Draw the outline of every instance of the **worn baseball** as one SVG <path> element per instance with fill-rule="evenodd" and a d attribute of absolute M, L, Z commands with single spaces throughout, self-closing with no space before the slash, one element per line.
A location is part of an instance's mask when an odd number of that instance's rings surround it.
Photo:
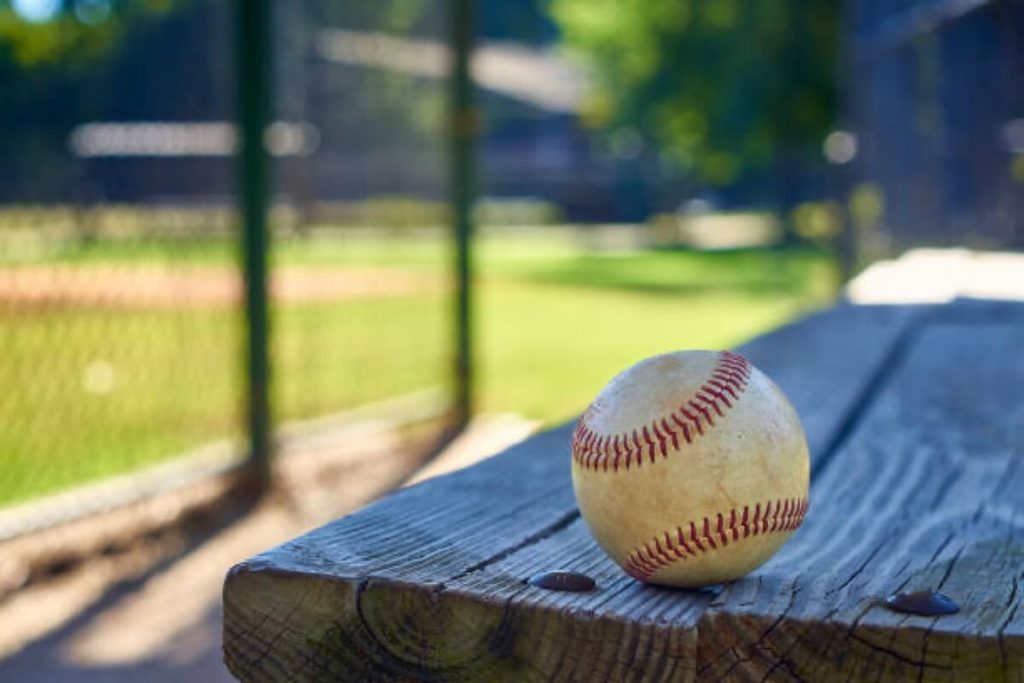
<path fill-rule="evenodd" d="M 580 419 L 572 439 L 572 478 L 579 509 L 598 543 L 631 576 L 648 583 L 686 587 L 709 585 L 741 578 L 771 557 L 801 524 L 808 506 L 809 458 L 805 435 L 796 413 L 778 386 L 736 352 L 680 351 L 646 359 L 620 373 L 607 384 Z"/>

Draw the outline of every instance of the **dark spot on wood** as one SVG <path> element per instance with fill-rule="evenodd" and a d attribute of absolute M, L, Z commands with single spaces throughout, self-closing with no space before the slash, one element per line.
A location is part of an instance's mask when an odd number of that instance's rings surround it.
<path fill-rule="evenodd" d="M 959 612 L 959 607 L 953 600 L 941 593 L 930 591 L 919 591 L 908 593 L 898 593 L 888 596 L 885 601 L 886 606 L 895 611 L 917 615 L 930 616 L 953 614 Z"/>
<path fill-rule="evenodd" d="M 586 592 L 596 589 L 596 581 L 592 578 L 581 573 L 566 571 L 553 571 L 534 575 L 528 579 L 527 583 L 533 586 L 549 590 L 575 592 Z"/>

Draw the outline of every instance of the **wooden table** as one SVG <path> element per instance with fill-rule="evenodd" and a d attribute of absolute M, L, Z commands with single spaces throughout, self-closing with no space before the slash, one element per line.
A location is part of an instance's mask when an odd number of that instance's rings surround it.
<path fill-rule="evenodd" d="M 233 567 L 225 584 L 224 650 L 229 670 L 245 681 L 400 680 L 512 681 L 703 680 L 1024 680 L 1024 413 L 1024 304 L 960 301 L 931 307 L 838 307 L 753 341 L 740 350 L 784 388 L 804 421 L 812 451 L 811 508 L 804 524 L 777 556 L 743 580 L 715 589 L 684 591 L 645 586 L 623 573 L 596 547 L 575 506 L 569 476 L 569 424 L 545 433 L 471 468 L 396 493 L 369 507 Z M 891 612 L 882 602 L 891 592 L 938 589 L 959 604 L 961 612 L 939 618 Z M 556 568 L 581 572 L 596 578 L 598 589 L 584 593 L 551 592 L 524 583 L 531 575 Z"/>

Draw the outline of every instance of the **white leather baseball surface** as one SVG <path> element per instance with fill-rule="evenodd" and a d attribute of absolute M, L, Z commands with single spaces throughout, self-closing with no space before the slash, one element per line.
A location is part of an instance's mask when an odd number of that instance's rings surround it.
<path fill-rule="evenodd" d="M 625 370 L 609 382 L 580 419 L 572 439 L 572 478 L 579 509 L 600 546 L 629 574 L 645 582 L 684 587 L 702 586 L 740 578 L 768 560 L 802 522 L 808 505 L 809 457 L 805 435 L 796 413 L 776 384 L 735 352 L 682 351 L 649 358 Z"/>

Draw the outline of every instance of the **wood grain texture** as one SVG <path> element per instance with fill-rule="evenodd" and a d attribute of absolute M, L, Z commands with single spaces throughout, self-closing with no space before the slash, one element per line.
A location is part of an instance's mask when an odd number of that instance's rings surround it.
<path fill-rule="evenodd" d="M 716 591 L 675 591 L 645 586 L 624 575 L 594 544 L 576 510 L 569 481 L 569 424 L 541 435 L 475 467 L 401 491 L 361 511 L 254 558 L 232 570 L 225 584 L 224 648 L 228 667 L 245 681 L 380 680 L 693 680 L 699 665 L 698 627 Z M 907 308 L 842 306 L 752 342 L 741 350 L 786 391 L 805 423 L 815 462 L 823 464 L 863 411 L 922 311 Z M 559 569 L 579 571 L 597 578 L 598 589 L 590 593 L 556 593 L 529 586 L 524 580 L 535 573 Z"/>
<path fill-rule="evenodd" d="M 699 674 L 710 679 L 765 680 L 1024 680 L 1024 615 L 1019 611 L 1024 580 L 1024 364 L 1024 327 L 1017 325 L 943 323 L 940 317 L 927 326 L 828 468 L 812 484 L 812 510 L 791 544 L 753 576 L 728 586 L 699 621 Z M 959 614 L 940 617 L 913 616 L 889 611 L 879 603 L 893 591 L 939 590 L 961 605 Z"/>

